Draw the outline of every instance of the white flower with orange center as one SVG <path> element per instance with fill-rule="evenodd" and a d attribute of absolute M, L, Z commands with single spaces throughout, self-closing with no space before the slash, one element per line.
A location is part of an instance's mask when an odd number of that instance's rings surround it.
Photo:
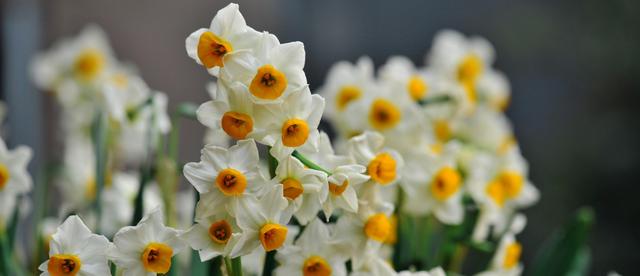
<path fill-rule="evenodd" d="M 458 32 L 451 30 L 445 30 L 436 34 L 431 51 L 427 57 L 427 62 L 436 72 L 445 76 L 445 77 L 456 81 L 464 88 L 468 98 L 472 102 L 478 102 L 477 86 L 478 81 L 493 63 L 495 54 L 494 48 L 486 39 L 478 37 L 472 37 L 468 38 Z"/>
<path fill-rule="evenodd" d="M 348 143 L 349 153 L 356 163 L 366 167 L 366 172 L 372 181 L 383 186 L 391 185 L 397 182 L 400 178 L 404 162 L 401 156 L 395 151 L 390 149 L 384 148 L 384 138 L 380 133 L 367 131 L 350 139 Z"/>
<path fill-rule="evenodd" d="M 510 102 L 511 91 L 510 84 L 506 76 L 502 72 L 495 70 L 488 70 L 477 82 L 477 93 L 480 100 L 488 106 L 499 111 L 505 111 L 508 106 L 509 106 Z"/>
<path fill-rule="evenodd" d="M 394 89 L 394 91 L 404 91 L 404 93 L 397 93 L 398 96 L 407 97 L 414 101 L 419 101 L 426 98 L 429 95 L 430 89 L 434 82 L 435 76 L 423 69 L 421 70 L 415 67 L 411 60 L 405 57 L 399 56 L 395 56 L 388 59 L 385 65 L 380 68 L 379 72 L 381 80 L 389 83 Z"/>
<path fill-rule="evenodd" d="M 54 92 L 60 102 L 65 106 L 73 105 L 83 101 L 95 99 L 99 90 L 99 86 L 114 63 L 114 58 L 105 34 L 100 28 L 94 25 L 90 25 L 82 30 L 78 36 L 74 38 L 62 40 L 56 44 L 48 51 L 37 55 L 32 62 L 31 71 L 35 83 L 39 88 L 48 92 Z"/>
<path fill-rule="evenodd" d="M 93 234 L 87 227 L 79 217 L 74 215 L 67 218 L 57 229 L 50 239 L 49 248 L 49 259 L 39 266 L 39 270 L 42 271 L 41 275 L 62 276 L 89 275 L 95 276 L 110 275 L 110 270 L 106 253 L 111 244 L 104 236 Z"/>
<path fill-rule="evenodd" d="M 393 205 L 385 202 L 361 202 L 357 213 L 346 213 L 341 216 L 336 224 L 333 238 L 343 252 L 352 258 L 354 268 L 361 267 L 366 260 L 362 253 L 365 252 L 376 252 L 381 246 L 393 233 L 393 224 L 391 215 L 393 210 Z"/>
<path fill-rule="evenodd" d="M 328 135 L 324 132 L 320 132 L 317 148 L 307 145 L 297 150 L 309 159 L 314 161 L 319 166 L 331 172 L 327 179 L 329 192 L 328 196 L 322 207 L 326 218 L 330 218 L 335 209 L 342 209 L 349 212 L 355 213 L 358 209 L 358 199 L 356 191 L 363 183 L 370 179 L 366 173 L 366 167 L 355 163 L 350 157 L 346 156 L 335 155 Z"/>
<path fill-rule="evenodd" d="M 220 68 L 225 66 L 225 59 L 229 58 L 229 54 L 245 50 L 252 50 L 260 33 L 258 33 L 246 24 L 245 20 L 240 12 L 237 4 L 231 3 L 224 8 L 218 11 L 214 17 L 209 28 L 202 28 L 197 30 L 188 36 L 185 43 L 187 54 L 199 64 L 203 65 L 211 75 L 218 76 Z"/>
<path fill-rule="evenodd" d="M 328 73 L 323 86 L 320 88 L 318 93 L 323 95 L 327 100 L 327 110 L 325 115 L 332 119 L 341 132 L 345 132 L 343 125 L 339 119 L 344 116 L 344 112 L 349 105 L 363 99 L 366 94 L 370 93 L 370 91 L 375 84 L 373 63 L 369 57 L 360 57 L 356 63 L 352 63 L 345 61 L 338 62 L 331 67 Z"/>
<path fill-rule="evenodd" d="M 220 73 L 223 80 L 230 82 L 238 82 L 248 89 L 253 100 L 258 103 L 264 103 L 279 102 L 290 93 L 298 93 L 302 87 L 306 85 L 307 81 L 303 69 L 305 61 L 305 53 L 303 44 L 300 42 L 293 42 L 281 44 L 274 35 L 267 33 L 263 33 L 255 46 L 254 51 L 239 51 L 229 55 L 229 59 L 225 59 L 225 65 Z"/>
<path fill-rule="evenodd" d="M 26 193 L 32 189 L 32 179 L 27 171 L 27 167 L 32 155 L 31 149 L 25 146 L 20 146 L 12 150 L 8 150 L 3 139 L 0 137 L 0 231 L 4 230 L 14 212 L 17 202 L 17 197 Z"/>
<path fill-rule="evenodd" d="M 286 97 L 282 103 L 276 104 L 262 105 L 256 111 L 256 116 L 257 124 L 262 127 L 262 131 L 256 135 L 261 143 L 272 146 L 271 153 L 277 159 L 281 159 L 289 155 L 297 148 L 303 146 L 308 143 L 316 144 L 318 135 L 318 128 L 324 107 L 324 99 L 318 95 L 312 95 L 308 87 L 304 86 L 300 90 L 293 93 Z"/>
<path fill-rule="evenodd" d="M 501 112 L 494 110 L 484 106 L 477 107 L 472 115 L 462 120 L 461 124 L 456 131 L 456 136 L 477 147 L 499 155 L 504 155 L 517 148 L 517 142 L 514 137 L 512 126 L 505 114 Z"/>
<path fill-rule="evenodd" d="M 172 265 L 172 257 L 182 250 L 184 246 L 183 242 L 178 238 L 178 231 L 164 225 L 164 219 L 160 208 L 156 208 L 150 213 L 144 216 L 136 226 L 128 226 L 119 230 L 114 237 L 114 246 L 109 251 L 109 257 L 116 265 L 119 270 L 123 272 L 123 275 L 151 275 L 164 274 L 168 272 Z"/>
<path fill-rule="evenodd" d="M 289 156 L 279 161 L 273 181 L 282 185 L 284 198 L 287 198 L 288 205 L 284 212 L 283 218 L 287 220 L 293 215 L 301 225 L 305 225 L 317 215 L 327 197 L 329 190 L 327 180 L 327 174 L 321 171 L 307 168 L 297 159 L 291 156 Z"/>
<path fill-rule="evenodd" d="M 207 216 L 216 213 L 225 208 L 234 216 L 234 201 L 245 200 L 247 195 L 254 194 L 265 184 L 264 178 L 260 172 L 258 150 L 253 139 L 239 141 L 234 147 L 226 148 L 210 145 L 205 146 L 201 153 L 201 161 L 188 163 L 184 168 L 184 175 L 200 194 L 201 198 L 196 208 L 200 216 Z"/>
<path fill-rule="evenodd" d="M 513 233 L 506 233 L 498 245 L 496 252 L 491 262 L 489 270 L 476 274 L 479 276 L 517 276 L 522 274 L 523 266 L 520 260 L 522 252 L 522 246 L 515 238 Z"/>
<path fill-rule="evenodd" d="M 277 253 L 276 260 L 281 264 L 274 270 L 275 275 L 292 275 L 315 276 L 327 276 L 332 275 L 336 276 L 347 275 L 345 263 L 346 259 L 338 254 L 336 246 L 331 241 L 330 233 L 328 227 L 317 218 L 310 222 L 292 246 L 287 247 Z"/>
<path fill-rule="evenodd" d="M 254 106 L 249 94 L 244 88 L 237 84 L 229 84 L 222 80 L 218 80 L 217 84 L 210 84 L 208 87 L 209 92 L 213 99 L 201 105 L 197 111 L 197 117 L 200 122 L 211 129 L 217 130 L 221 130 L 233 139 L 240 140 L 253 137 L 257 126 L 255 123 Z"/>
<path fill-rule="evenodd" d="M 259 200 L 252 196 L 248 200 L 236 202 L 236 217 L 238 226 L 242 229 L 242 234 L 230 254 L 231 257 L 246 255 L 260 247 L 266 252 L 280 249 L 285 243 L 287 239 L 289 230 L 286 225 L 287 221 L 282 218 L 282 214 L 287 205 L 287 199 L 284 197 L 282 184 L 271 186 L 266 194 L 262 196 Z"/>
<path fill-rule="evenodd" d="M 151 92 L 148 86 L 141 77 L 134 73 L 132 68 L 121 66 L 109 73 L 102 85 L 102 89 L 104 96 L 106 105 L 110 118 L 120 123 L 135 119 L 137 110 L 148 98 Z"/>
<path fill-rule="evenodd" d="M 196 218 L 196 223 L 187 230 L 179 235 L 191 248 L 198 251 L 200 258 L 202 262 L 209 260 L 217 256 L 228 256 L 238 239 L 241 231 L 235 222 L 235 218 L 224 212 L 219 213 L 211 216 Z"/>
<path fill-rule="evenodd" d="M 446 145 L 441 154 L 437 155 L 428 155 L 420 153 L 412 156 L 407 156 L 407 160 L 406 173 L 403 182 L 406 182 L 405 188 L 407 196 L 404 208 L 407 212 L 420 215 L 433 214 L 440 221 L 446 224 L 458 224 L 462 222 L 464 214 L 464 210 L 462 202 L 462 195 L 464 191 L 464 181 L 456 163 L 456 155 L 459 150 L 459 145 L 453 142 Z"/>

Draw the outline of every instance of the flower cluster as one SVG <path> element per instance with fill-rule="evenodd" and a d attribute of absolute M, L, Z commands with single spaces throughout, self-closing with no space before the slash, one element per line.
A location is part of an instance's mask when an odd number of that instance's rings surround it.
<path fill-rule="evenodd" d="M 203 124 L 208 132 L 199 162 L 188 162 L 181 171 L 192 187 L 179 192 L 176 124 L 173 129 L 167 113 L 167 96 L 150 89 L 132 67 L 116 60 L 101 29 L 90 25 L 76 38 L 60 42 L 49 51 L 36 57 L 32 66 L 34 79 L 41 89 L 51 92 L 60 103 L 64 143 L 63 170 L 58 176 L 63 205 L 57 216 L 41 226 L 50 256 L 39 267 L 43 275 L 111 275 L 146 275 L 169 274 L 179 271 L 175 256 L 187 246 L 195 251 L 191 273 L 200 262 L 211 262 L 210 269 L 236 276 L 241 274 L 326 276 L 331 275 L 445 275 L 445 269 L 459 273 L 465 250 L 477 249 L 494 257 L 480 275 L 519 275 L 523 270 L 520 260 L 522 248 L 515 237 L 527 223 L 520 210 L 535 203 L 540 195 L 528 178 L 528 169 L 505 113 L 511 93 L 506 77 L 492 67 L 496 52 L 488 41 L 447 30 L 437 34 L 424 67 L 418 67 L 405 57 L 391 57 L 376 73 L 371 59 L 364 57 L 355 62 L 337 62 L 316 94 L 311 92 L 304 72 L 305 50 L 301 42 L 281 43 L 275 35 L 249 27 L 236 4 L 230 4 L 216 13 L 209 27 L 196 30 L 185 41 L 187 55 L 215 78 L 207 87 L 211 99 L 190 112 L 177 110 L 173 123 L 182 114 Z M 31 190 L 31 179 L 24 170 L 31 153 L 22 147 L 9 152 L 0 139 L 0 235 L 14 209 L 16 197 Z M 334 126 L 335 138 L 318 128 L 323 115 Z M 171 131 L 167 148 L 164 138 Z M 57 220 L 65 220 L 56 230 Z"/>

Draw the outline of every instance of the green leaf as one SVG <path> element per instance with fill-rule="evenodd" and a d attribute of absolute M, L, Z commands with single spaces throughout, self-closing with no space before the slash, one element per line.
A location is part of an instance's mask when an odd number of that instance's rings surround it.
<path fill-rule="evenodd" d="M 536 276 L 551 275 L 586 275 L 590 261 L 590 253 L 587 244 L 588 235 L 595 220 L 595 216 L 593 210 L 587 206 L 579 209 L 575 216 L 570 222 L 560 229 L 555 232 L 543 245 L 537 254 L 532 267 L 532 275 Z"/>

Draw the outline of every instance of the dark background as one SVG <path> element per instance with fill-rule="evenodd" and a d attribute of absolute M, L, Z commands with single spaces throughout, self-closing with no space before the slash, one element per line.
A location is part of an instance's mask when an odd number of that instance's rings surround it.
<path fill-rule="evenodd" d="M 512 120 L 523 152 L 530 162 L 532 179 L 543 195 L 539 204 L 527 211 L 528 226 L 520 238 L 523 242 L 525 266 L 530 263 L 539 244 L 558 226 L 567 221 L 578 207 L 586 205 L 594 206 L 598 221 L 591 239 L 593 260 L 591 273 L 600 276 L 613 269 L 625 275 L 640 275 L 640 233 L 637 220 L 639 216 L 640 138 L 639 102 L 640 70 L 640 2 L 632 0 L 544 1 L 348 1 L 334 0 L 312 1 L 278 0 L 274 1 L 238 1 L 249 26 L 276 34 L 283 43 L 298 40 L 304 42 L 307 54 L 306 72 L 312 89 L 321 85 L 330 66 L 338 60 L 355 60 L 362 55 L 370 55 L 379 67 L 391 55 L 404 55 L 421 65 L 435 33 L 442 28 L 452 28 L 466 33 L 484 36 L 493 43 L 497 51 L 497 67 L 509 76 L 513 90 L 512 104 L 507 113 Z M 26 66 L 34 50 L 51 47 L 52 41 L 62 36 L 75 35 L 86 23 L 97 23 L 105 29 L 119 58 L 134 62 L 150 86 L 169 95 L 172 107 L 183 101 L 201 103 L 209 98 L 203 87 L 212 78 L 186 55 L 183 42 L 187 35 L 198 28 L 208 26 L 216 11 L 226 5 L 227 1 L 155 0 L 118 1 L 78 0 L 39 1 L 35 0 L 3 0 L 2 5 L 2 97 L 10 106 L 7 135 L 11 145 L 30 144 L 37 152 L 33 168 L 58 157 L 55 102 L 29 85 Z M 187 122 L 183 131 L 182 160 L 197 160 L 204 128 L 196 122 Z"/>

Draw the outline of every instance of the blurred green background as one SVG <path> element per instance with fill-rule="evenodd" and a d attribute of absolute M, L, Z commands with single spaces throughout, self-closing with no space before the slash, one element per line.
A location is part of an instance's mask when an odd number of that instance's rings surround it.
<path fill-rule="evenodd" d="M 497 67 L 509 76 L 513 90 L 512 104 L 507 113 L 512 120 L 523 152 L 530 162 L 532 179 L 543 194 L 539 204 L 527 210 L 528 226 L 520 238 L 523 242 L 525 266 L 530 263 L 540 244 L 580 206 L 593 205 L 597 216 L 597 223 L 591 238 L 593 260 L 591 274 L 602 275 L 614 270 L 624 275 L 639 275 L 640 215 L 640 118 L 640 2 L 632 0 L 586 1 L 393 1 L 371 0 L 349 1 L 334 0 L 314 1 L 278 0 L 274 1 L 238 1 L 249 26 L 274 33 L 284 42 L 299 40 L 304 42 L 307 53 L 306 72 L 312 89 L 321 85 L 330 66 L 340 60 L 355 60 L 362 55 L 369 55 L 379 65 L 392 55 L 405 55 L 421 66 L 436 31 L 447 28 L 487 37 L 497 49 Z M 188 57 L 184 49 L 184 38 L 195 29 L 208 26 L 216 11 L 226 5 L 227 1 L 115 0 L 111 1 L 89 0 L 2 0 L 1 97 L 10 107 L 6 134 L 11 145 L 28 144 L 36 149 L 36 158 L 31 168 L 35 170 L 47 160 L 55 160 L 60 154 L 55 102 L 29 84 L 27 65 L 34 51 L 49 47 L 58 37 L 74 35 L 87 23 L 97 23 L 105 29 L 119 58 L 134 63 L 151 87 L 167 93 L 173 106 L 182 101 L 203 102 L 209 98 L 204 88 L 211 77 Z M 203 128 L 197 122 L 189 122 L 185 127 L 181 148 L 184 160 L 196 160 L 200 151 Z"/>

